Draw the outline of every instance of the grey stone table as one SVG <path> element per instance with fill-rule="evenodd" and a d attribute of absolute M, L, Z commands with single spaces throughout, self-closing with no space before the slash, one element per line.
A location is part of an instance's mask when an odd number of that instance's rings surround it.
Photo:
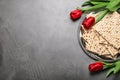
<path fill-rule="evenodd" d="M 79 42 L 78 44 L 77 34 L 78 26 L 80 22 L 80 20 L 74 22 L 69 19 L 69 12 L 79 6 L 83 3 L 83 0 L 0 0 L 0 80 L 120 80 L 120 78 L 119 74 L 117 75 L 112 75 L 108 78 L 105 78 L 105 73 L 108 71 L 104 71 L 96 74 L 90 74 L 88 70 L 88 64 L 94 62 L 94 61 L 85 54 L 80 47 Z"/>

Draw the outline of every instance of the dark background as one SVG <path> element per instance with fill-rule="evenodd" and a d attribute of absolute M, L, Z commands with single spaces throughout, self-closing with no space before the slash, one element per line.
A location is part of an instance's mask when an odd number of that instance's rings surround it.
<path fill-rule="evenodd" d="M 100 72 L 95 74 L 90 74 L 88 70 L 88 65 L 94 61 L 85 54 L 80 47 L 77 37 L 77 32 L 80 21 L 80 20 L 74 22 L 69 19 L 69 12 L 82 4 L 84 0 L 0 0 L 0 80 L 120 80 L 120 78 L 119 74 L 113 76 L 112 74 L 109 78 L 105 78 L 105 75 L 107 71 Z"/>

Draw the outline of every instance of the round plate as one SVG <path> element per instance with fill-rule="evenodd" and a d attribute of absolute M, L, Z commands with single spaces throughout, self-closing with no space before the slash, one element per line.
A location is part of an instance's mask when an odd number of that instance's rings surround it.
<path fill-rule="evenodd" d="M 78 27 L 78 31 L 77 35 L 79 43 L 84 52 L 90 57 L 95 60 L 97 60 L 107 62 L 113 62 L 119 60 L 120 60 L 120 56 L 119 56 L 114 60 L 106 58 L 104 58 L 93 53 L 86 50 L 85 48 L 85 44 L 82 38 L 82 31 L 81 26 Z M 80 25 L 81 25 L 81 24 L 80 23 Z"/>

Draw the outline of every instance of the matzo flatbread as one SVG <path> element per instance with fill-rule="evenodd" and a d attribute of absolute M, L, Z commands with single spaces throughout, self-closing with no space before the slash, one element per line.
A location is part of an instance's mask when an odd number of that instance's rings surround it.
<path fill-rule="evenodd" d="M 118 49 L 120 49 L 120 14 L 116 12 L 112 13 L 107 14 L 101 21 L 100 21 L 91 28 L 95 29 L 98 33 L 99 31 L 99 34 L 103 37 L 112 45 Z"/>
<path fill-rule="evenodd" d="M 113 47 L 109 45 L 108 46 L 108 42 L 98 34 L 99 33 L 94 30 L 95 29 L 86 30 L 83 28 L 82 27 L 83 31 L 82 36 L 85 41 L 85 47 L 87 50 L 92 52 L 100 56 L 104 56 L 104 57 L 113 59 L 116 58 L 117 53 L 118 55 L 118 50 Z M 101 44 L 104 43 L 106 44 Z"/>

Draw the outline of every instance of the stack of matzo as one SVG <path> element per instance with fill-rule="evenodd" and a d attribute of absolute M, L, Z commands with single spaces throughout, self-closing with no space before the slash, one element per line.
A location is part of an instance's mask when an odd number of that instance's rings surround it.
<path fill-rule="evenodd" d="M 106 58 L 108 58 L 115 59 L 117 56 L 119 52 L 120 46 L 120 14 L 119 14 L 116 12 L 108 14 L 102 19 L 102 20 L 93 26 L 92 27 L 90 30 L 85 30 L 82 26 L 83 30 L 83 34 L 82 36 L 85 41 L 85 47 L 87 50 L 92 52 L 100 56 L 102 56 Z"/>
<path fill-rule="evenodd" d="M 101 36 L 102 36 L 111 44 L 118 49 L 120 48 L 120 14 L 116 12 L 112 13 L 111 13 L 105 16 L 100 22 L 93 26 L 94 29 L 99 32 Z"/>

